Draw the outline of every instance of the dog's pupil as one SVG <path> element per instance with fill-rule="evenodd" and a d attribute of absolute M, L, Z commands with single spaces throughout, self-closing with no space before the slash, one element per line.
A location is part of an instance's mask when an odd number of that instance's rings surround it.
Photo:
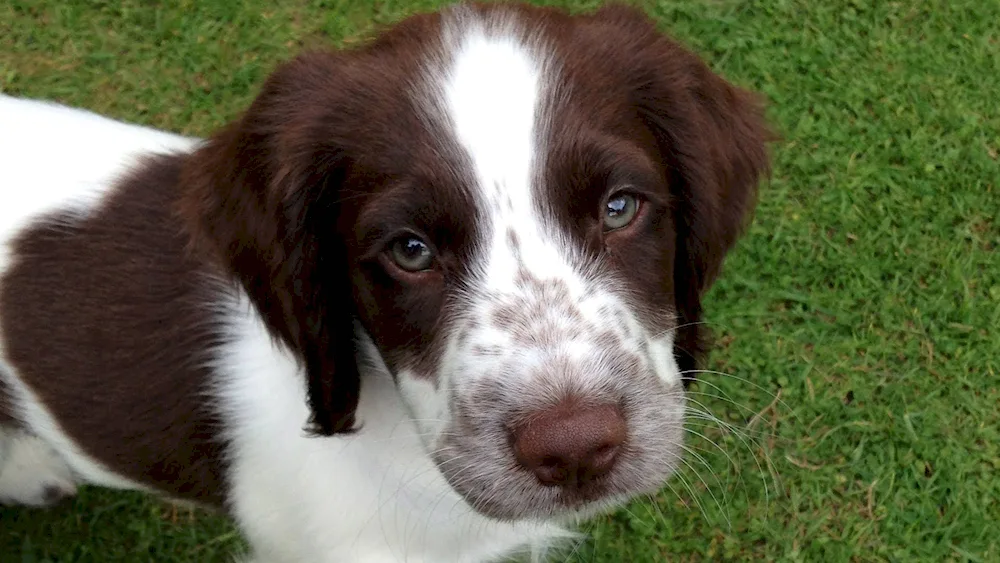
<path fill-rule="evenodd" d="M 425 254 L 427 250 L 426 245 L 418 239 L 414 238 L 409 238 L 404 244 L 404 252 L 410 259 L 418 258 Z"/>

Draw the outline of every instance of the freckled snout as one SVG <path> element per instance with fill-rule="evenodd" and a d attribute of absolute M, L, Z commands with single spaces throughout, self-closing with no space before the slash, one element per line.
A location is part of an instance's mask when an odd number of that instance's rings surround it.
<path fill-rule="evenodd" d="M 583 486 L 595 479 L 608 473 L 612 469 L 626 439 L 627 425 L 617 405 L 586 406 L 566 403 L 541 412 L 516 430 L 513 435 L 513 449 L 518 462 L 534 474 L 542 485 L 574 488 Z"/>

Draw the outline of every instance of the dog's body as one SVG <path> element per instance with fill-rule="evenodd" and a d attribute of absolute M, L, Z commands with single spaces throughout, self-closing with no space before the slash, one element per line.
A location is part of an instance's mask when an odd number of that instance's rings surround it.
<path fill-rule="evenodd" d="M 0 500 L 39 505 L 72 493 L 76 481 L 117 488 L 160 490 L 173 497 L 222 506 L 225 487 L 250 494 L 230 493 L 228 507 L 252 539 L 260 561 L 488 561 L 560 533 L 554 525 L 501 523 L 476 514 L 448 485 L 425 452 L 388 372 L 375 354 L 365 354 L 366 372 L 357 416 L 364 421 L 364 431 L 342 438 L 315 438 L 302 430 L 309 413 L 303 375 L 293 356 L 273 341 L 243 292 L 207 279 L 173 279 L 169 294 L 151 295 L 166 307 L 146 325 L 124 328 L 114 320 L 96 325 L 69 322 L 72 316 L 49 316 L 47 310 L 5 300 L 1 312 L 23 309 L 33 334 L 42 361 L 79 362 L 84 359 L 61 355 L 60 350 L 76 349 L 80 341 L 96 340 L 97 365 L 114 362 L 115 388 L 108 388 L 78 363 L 57 381 L 22 380 L 8 363 L 0 364 L 4 391 L 16 417 L 31 433 L 0 427 L 6 447 L 16 448 L 0 476 Z M 0 257 L 0 275 L 6 276 L 6 293 L 12 292 L 9 274 L 17 262 L 8 245 L 31 224 L 44 224 L 43 218 L 71 209 L 78 229 L 73 238 L 104 231 L 124 246 L 116 249 L 96 245 L 80 248 L 82 261 L 104 261 L 85 286 L 58 280 L 62 272 L 45 269 L 48 307 L 130 307 L 128 291 L 135 281 L 126 262 L 140 255 L 147 240 L 137 240 L 127 217 L 147 223 L 152 237 L 165 236 L 179 244 L 159 246 L 154 260 L 165 262 L 184 256 L 184 246 L 163 229 L 171 220 L 159 204 L 135 193 L 140 191 L 170 193 L 170 184 L 117 182 L 144 164 L 141 158 L 158 153 L 190 153 L 199 141 L 115 121 L 79 110 L 0 95 L 0 121 L 5 127 L 2 150 L 7 186 L 31 186 L 5 193 L 0 232 L 5 248 Z M 148 341 L 147 360 L 155 363 L 173 355 L 169 347 L 182 345 L 192 352 L 203 337 L 217 341 L 203 379 L 179 384 L 200 387 L 180 409 L 169 405 L 180 374 L 141 364 L 121 366 L 112 356 L 126 343 L 138 347 L 137 338 Z M 121 464 L 145 469 L 139 473 L 117 470 L 85 451 L 108 445 L 135 457 Z M 228 461 L 218 455 L 197 434 L 213 424 L 229 429 Z M 201 304 L 189 302 L 206 319 L 193 322 L 176 313 L 187 292 L 175 293 L 174 283 L 204 297 Z M 191 429 L 166 446 L 151 429 L 164 424 Z M 94 432 L 75 437 L 62 427 L 82 418 L 94 419 Z M 117 217 L 99 212 L 114 192 L 126 208 Z M 148 434 L 121 424 L 121 401 L 134 404 L 124 420 L 142 423 Z M 52 154 L 73 154 L 79 166 L 51 166 Z M 143 460 L 143 450 L 167 454 L 167 458 Z M 133 347 L 124 362 L 144 361 Z M 170 263 L 156 266 L 183 273 L 185 267 Z M 136 317 L 136 312 L 124 309 L 111 314 Z M 190 322 L 189 326 L 156 326 L 160 323 Z M 153 372 L 170 379 L 150 382 Z M 221 333 L 206 332 L 214 325 L 224 327 Z M 17 352 L 0 347 L 4 357 Z M 32 267 L 25 275 L 42 275 Z M 229 485 L 217 481 L 227 474 Z"/>
<path fill-rule="evenodd" d="M 353 55 L 308 55 L 278 70 L 246 116 L 209 141 L 185 138 L 46 103 L 0 98 L 0 501 L 42 506 L 73 493 L 78 483 L 147 490 L 224 509 L 236 518 L 260 561 L 492 561 L 522 549 L 537 552 L 566 533 L 560 524 L 656 488 L 677 466 L 684 404 L 681 378 L 699 352 L 700 299 L 742 226 L 758 176 L 766 167 L 764 122 L 750 98 L 711 74 L 696 58 L 658 35 L 640 14 L 618 7 L 584 18 L 517 6 L 479 7 L 411 18 Z"/>

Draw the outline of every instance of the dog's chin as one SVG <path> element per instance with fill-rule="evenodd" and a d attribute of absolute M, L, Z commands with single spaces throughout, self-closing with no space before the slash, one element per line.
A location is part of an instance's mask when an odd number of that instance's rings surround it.
<path fill-rule="evenodd" d="M 493 495 L 458 491 L 469 506 L 482 515 L 498 521 L 509 522 L 538 521 L 551 521 L 563 523 L 578 521 L 613 507 L 615 503 L 607 496 L 592 498 L 575 495 L 570 499 L 565 495 L 543 495 L 497 498 Z"/>
<path fill-rule="evenodd" d="M 491 519 L 506 522 L 543 521 L 570 524 L 616 509 L 638 495 L 653 493 L 657 487 L 649 487 L 645 490 L 624 491 L 603 480 L 578 489 L 561 489 L 542 486 L 526 475 L 519 475 L 474 481 L 461 479 L 460 475 L 448 471 L 439 464 L 439 468 L 451 487 L 476 512 Z"/>
<path fill-rule="evenodd" d="M 565 495 L 558 495 L 554 500 L 547 495 L 538 495 L 545 498 L 530 498 L 512 502 L 494 501 L 479 495 L 463 494 L 463 498 L 477 513 L 492 519 L 505 522 L 545 521 L 563 524 L 573 524 L 615 510 L 641 493 L 632 494 L 605 494 L 593 498 L 577 496 L 570 498 Z"/>
<path fill-rule="evenodd" d="M 544 521 L 567 525 L 575 524 L 601 514 L 613 511 L 623 505 L 635 495 L 609 495 L 594 500 L 571 502 L 557 502 L 541 506 L 533 510 L 521 511 L 515 514 L 509 514 L 505 516 L 502 512 L 492 513 L 477 509 L 479 513 L 497 520 L 510 522 L 527 521 Z"/>

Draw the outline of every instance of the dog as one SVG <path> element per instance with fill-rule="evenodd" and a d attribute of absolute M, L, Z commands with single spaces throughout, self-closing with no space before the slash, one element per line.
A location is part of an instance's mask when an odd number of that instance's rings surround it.
<path fill-rule="evenodd" d="M 232 516 L 248 540 L 253 562 L 478 562 L 543 551 L 567 537 L 574 522 L 660 488 L 681 462 L 686 384 L 704 351 L 701 301 L 748 222 L 768 163 L 769 134 L 760 97 L 726 82 L 695 55 L 659 32 L 643 11 L 617 4 L 579 15 L 519 4 L 462 4 L 405 18 L 356 49 L 305 53 L 276 69 L 244 114 L 209 139 L 187 138 L 43 101 L 0 97 L 0 499 L 6 503 L 45 507 L 73 494 L 81 484 L 145 491 L 222 510 Z"/>

